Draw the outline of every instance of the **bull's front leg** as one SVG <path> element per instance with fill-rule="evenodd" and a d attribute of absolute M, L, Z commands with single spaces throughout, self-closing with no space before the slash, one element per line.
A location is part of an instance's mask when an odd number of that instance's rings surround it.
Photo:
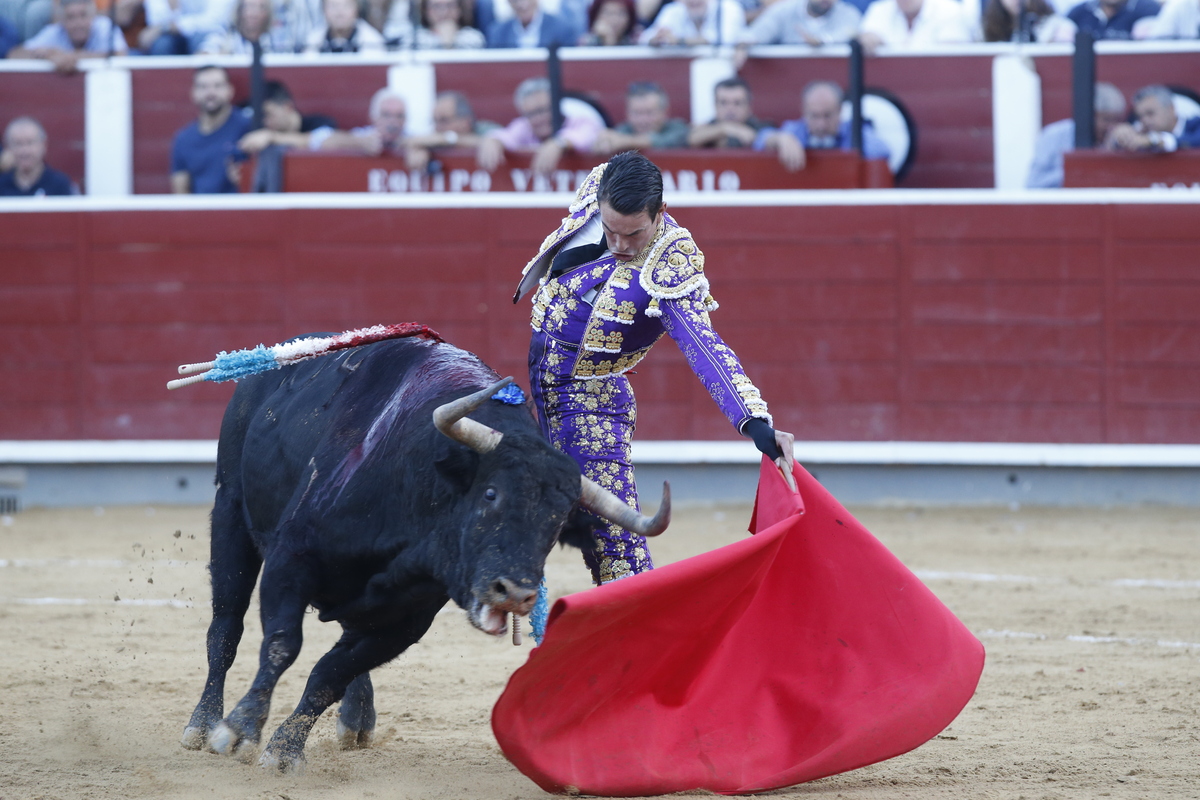
<path fill-rule="evenodd" d="M 322 713 L 346 694 L 351 682 L 401 654 L 427 631 L 437 612 L 445 603 L 445 596 L 432 600 L 425 600 L 413 607 L 409 615 L 396 625 L 366 630 L 346 628 L 340 640 L 315 666 L 311 673 L 303 695 L 295 710 L 276 731 L 266 747 L 260 760 L 262 766 L 283 771 L 299 771 L 305 765 L 304 748 L 311 729 Z M 361 732 L 355 731 L 356 742 Z M 371 708 L 372 728 L 374 712 Z"/>
<path fill-rule="evenodd" d="M 261 612 L 264 637 L 260 652 L 259 669 L 249 691 L 209 736 L 209 745 L 215 752 L 249 761 L 257 751 L 262 731 L 268 717 L 273 691 L 280 677 L 295 660 L 301 649 L 303 639 L 302 626 L 304 614 L 312 595 L 315 571 L 302 557 L 287 553 L 271 557 L 264 567 L 260 589 Z"/>

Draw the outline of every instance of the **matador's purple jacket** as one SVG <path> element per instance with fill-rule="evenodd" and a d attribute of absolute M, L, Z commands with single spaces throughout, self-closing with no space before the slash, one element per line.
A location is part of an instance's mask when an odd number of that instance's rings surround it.
<path fill-rule="evenodd" d="M 636 507 L 638 501 L 629 451 L 637 414 L 633 391 L 624 373 L 635 367 L 664 333 L 670 334 L 709 393 L 738 431 L 751 417 L 772 421 L 758 390 L 746 376 L 735 354 L 711 327 L 709 313 L 717 308 L 703 273 L 704 257 L 689 233 L 664 212 L 658 230 L 645 250 L 629 261 L 620 262 L 610 252 L 552 278 L 548 275 L 552 259 L 573 236 L 600 212 L 596 191 L 606 165 L 600 165 L 587 177 L 559 228 L 545 239 L 537 255 L 525 268 L 518 294 L 534 287 L 529 364 L 531 389 L 542 429 L 553 444 L 577 460 L 584 474 Z M 602 531 L 598 550 L 584 557 L 599 584 L 654 568 L 644 539 L 612 525 Z"/>

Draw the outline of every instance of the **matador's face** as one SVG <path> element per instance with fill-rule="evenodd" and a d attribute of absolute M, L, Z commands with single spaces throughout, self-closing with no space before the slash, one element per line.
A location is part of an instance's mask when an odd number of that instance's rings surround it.
<path fill-rule="evenodd" d="M 601 220 L 608 248 L 619 261 L 630 261 L 649 245 L 657 230 L 665 206 L 652 218 L 643 210 L 631 215 L 622 214 L 616 211 L 606 202 L 601 202 L 600 207 Z"/>

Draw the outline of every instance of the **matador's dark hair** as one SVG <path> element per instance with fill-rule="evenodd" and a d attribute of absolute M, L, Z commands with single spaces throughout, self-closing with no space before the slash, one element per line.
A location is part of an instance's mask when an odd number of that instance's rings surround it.
<path fill-rule="evenodd" d="M 598 202 L 606 203 L 619 214 L 630 216 L 643 211 L 652 219 L 659 213 L 663 204 L 663 183 L 661 171 L 654 163 L 637 151 L 626 151 L 611 158 L 600 180 L 597 195 Z"/>

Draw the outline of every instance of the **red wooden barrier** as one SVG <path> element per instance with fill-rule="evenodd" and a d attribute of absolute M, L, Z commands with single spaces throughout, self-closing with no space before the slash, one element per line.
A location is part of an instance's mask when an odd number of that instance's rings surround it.
<path fill-rule="evenodd" d="M 284 191 L 297 192 L 453 193 L 472 192 L 572 192 L 603 157 L 564 156 L 559 169 L 549 176 L 534 175 L 529 166 L 532 157 L 526 154 L 507 154 L 505 164 L 490 174 L 479 168 L 471 151 L 455 150 L 438 156 L 442 170 L 432 175 L 409 169 L 401 157 L 366 158 L 361 156 L 289 153 L 285 159 Z M 863 160 L 853 153 L 809 151 L 805 170 L 788 173 L 773 155 L 752 152 L 666 150 L 654 152 L 654 161 L 663 171 L 666 191 L 734 192 L 739 190 L 892 188 L 892 178 L 884 159 Z M 244 185 L 252 170 L 246 169 L 243 176 Z"/>
<path fill-rule="evenodd" d="M 769 400 L 779 425 L 806 439 L 1200 443 L 1200 278 L 1193 266 L 1200 243 L 1195 204 L 1081 204 L 671 208 L 704 248 L 718 309 L 713 320 Z M 380 322 L 420 320 L 524 383 L 529 306 L 509 303 L 520 269 L 563 212 L 561 208 L 397 208 L 365 207 L 14 213 L 0 235 L 6 266 L 0 313 L 0 438 L 214 438 L 229 386 L 203 385 L 168 393 L 164 387 L 179 363 L 207 359 L 219 350 L 276 342 L 305 331 L 335 331 Z M 633 379 L 640 401 L 639 436 L 646 439 L 714 439 L 734 436 L 671 342 L 662 342 Z"/>
<path fill-rule="evenodd" d="M 1200 152 L 1193 151 L 1153 154 L 1127 154 L 1096 151 L 1066 153 L 1064 161 L 1064 186 L 1076 188 L 1096 187 L 1171 188 L 1181 187 L 1200 188 Z"/>

